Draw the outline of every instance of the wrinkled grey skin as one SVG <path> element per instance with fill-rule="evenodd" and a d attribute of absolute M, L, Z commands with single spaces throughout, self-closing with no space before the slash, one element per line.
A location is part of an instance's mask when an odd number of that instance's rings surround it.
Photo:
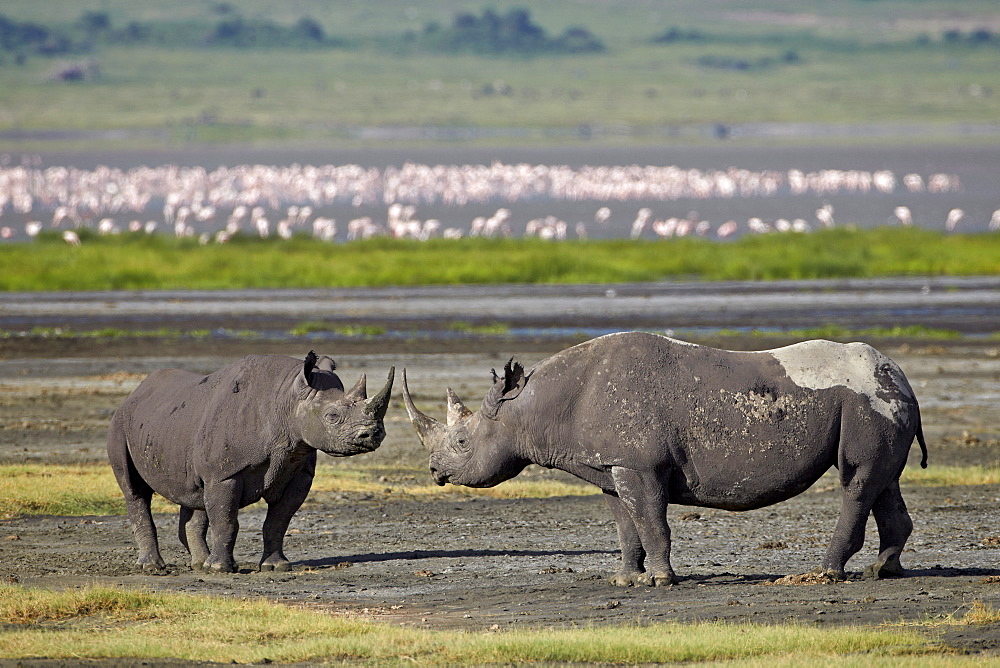
<path fill-rule="evenodd" d="M 424 415 L 412 404 L 403 370 L 405 406 L 422 442 L 430 451 L 430 469 L 437 482 L 487 488 L 515 476 L 529 464 L 564 470 L 601 488 L 616 520 L 622 552 L 621 568 L 611 579 L 612 585 L 669 585 L 677 580 L 670 563 L 670 529 L 665 518 L 668 503 L 734 510 L 756 509 L 787 499 L 804 491 L 833 465 L 839 471 L 843 504 L 830 546 L 818 571 L 842 580 L 846 561 L 862 547 L 867 516 L 874 512 L 880 538 L 880 556 L 864 573 L 870 578 L 904 574 L 898 559 L 913 528 L 897 483 L 914 437 L 919 440 L 927 464 L 917 400 L 899 366 L 866 344 L 811 341 L 764 352 L 735 352 L 702 347 L 646 333 L 620 333 L 597 338 L 555 354 L 525 373 L 519 364 L 508 363 L 476 413 L 466 408 L 449 388 L 447 424 Z"/>
<path fill-rule="evenodd" d="M 391 368 L 385 388 L 367 400 L 365 375 L 346 393 L 332 359 L 310 353 L 304 361 L 282 356 L 248 356 L 206 377 L 178 369 L 156 371 L 148 376 L 113 415 L 109 431 L 108 450 L 110 462 L 123 493 L 140 555 L 137 563 L 145 570 L 159 570 L 165 566 L 158 547 L 156 531 L 149 508 L 153 491 L 180 505 L 179 539 L 190 552 L 192 568 L 232 573 L 236 568 L 233 551 L 238 529 L 237 510 L 264 498 L 268 506 L 263 528 L 262 570 L 290 570 L 290 564 L 283 552 L 283 541 L 289 522 L 310 491 L 319 450 L 340 458 L 376 450 L 385 436 L 383 421 L 394 375 Z"/>

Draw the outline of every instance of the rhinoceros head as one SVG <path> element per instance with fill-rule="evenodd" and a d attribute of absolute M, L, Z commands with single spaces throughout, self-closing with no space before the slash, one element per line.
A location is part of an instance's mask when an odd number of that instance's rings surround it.
<path fill-rule="evenodd" d="M 387 409 L 394 376 L 394 367 L 390 368 L 386 385 L 374 396 L 368 399 L 366 391 L 366 377 L 363 373 L 356 384 L 347 392 L 335 371 L 335 363 L 328 357 L 317 358 L 311 351 L 305 359 L 302 369 L 294 382 L 298 401 L 297 415 L 302 438 L 307 444 L 332 456 L 347 456 L 375 450 L 386 436 L 383 421 Z"/>
<path fill-rule="evenodd" d="M 501 420 L 501 410 L 505 403 L 515 399 L 523 389 L 530 375 L 525 375 L 522 365 L 509 361 L 506 366 L 503 378 L 493 372 L 494 383 L 478 412 L 469 410 L 451 389 L 447 389 L 447 422 L 443 423 L 422 413 L 415 407 L 408 390 L 405 368 L 403 372 L 403 393 L 406 409 L 422 443 L 430 452 L 430 470 L 436 482 L 441 486 L 447 482 L 473 487 L 491 487 L 518 474 L 529 463 L 518 455 L 512 439 L 512 429 Z"/>

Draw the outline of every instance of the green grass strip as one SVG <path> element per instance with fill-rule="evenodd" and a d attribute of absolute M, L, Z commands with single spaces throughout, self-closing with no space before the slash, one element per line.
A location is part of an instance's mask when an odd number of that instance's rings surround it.
<path fill-rule="evenodd" d="M 39 464 L 19 464 L 15 465 L 0 465 L 0 518 L 34 515 L 86 516 L 91 515 L 124 515 L 126 511 L 122 494 L 108 464 L 49 465 Z M 426 498 L 482 496 L 497 498 L 543 498 L 597 494 L 600 490 L 590 485 L 524 478 L 507 481 L 493 488 L 477 489 L 455 486 L 439 487 L 433 483 L 425 468 L 417 467 L 407 471 L 406 479 L 386 482 L 384 470 L 372 467 L 332 466 L 321 465 L 311 489 L 311 497 L 307 502 L 322 500 L 323 493 L 354 494 L 376 494 Z M 177 506 L 154 494 L 153 512 L 170 513 L 177 511 Z"/>
<path fill-rule="evenodd" d="M 928 637 L 912 629 L 843 627 L 825 629 L 788 624 L 775 626 L 725 623 L 628 625 L 574 629 L 517 630 L 483 633 L 413 629 L 361 618 L 286 606 L 258 600 L 206 597 L 97 587 L 59 592 L 0 585 L 0 620 L 6 627 L 0 638 L 0 658 L 43 657 L 54 659 L 167 659 L 229 663 L 363 662 L 471 665 L 552 662 L 623 664 L 733 660 L 792 656 L 804 661 L 865 654 L 870 658 L 926 655 L 936 651 Z"/>
<path fill-rule="evenodd" d="M 124 502 L 109 465 L 99 464 L 57 465 L 26 464 L 22 465 L 0 465 L 0 519 L 26 515 L 52 515 L 73 516 L 125 514 Z M 437 487 L 422 467 L 415 467 L 401 478 L 393 472 L 386 478 L 387 471 L 376 467 L 339 466 L 320 466 L 312 488 L 310 501 L 321 501 L 323 493 L 388 495 L 395 498 L 410 497 L 430 498 L 475 496 L 508 499 L 590 495 L 600 493 L 596 487 L 583 483 L 533 479 L 529 477 L 516 478 L 491 488 L 477 489 L 455 486 Z M 979 466 L 932 466 L 927 469 L 907 466 L 901 479 L 904 484 L 928 486 L 979 485 L 1000 484 L 1000 468 Z M 155 495 L 153 509 L 157 513 L 173 513 L 178 507 Z"/>
<path fill-rule="evenodd" d="M 288 241 L 243 239 L 220 245 L 199 246 L 195 241 L 162 236 L 128 235 L 106 238 L 85 234 L 82 247 L 72 247 L 50 236 L 32 243 L 0 245 L 0 291 L 209 289 L 349 287 L 403 285 L 505 284 L 644 282 L 671 279 L 718 280 L 761 280 L 899 276 L 1000 275 L 1000 233 L 955 236 L 921 229 L 883 228 L 865 231 L 842 228 L 814 233 L 752 236 L 728 243 L 692 238 L 652 241 L 621 240 L 549 242 L 533 239 L 436 239 L 425 243 L 382 238 L 336 245 L 299 237 Z"/>

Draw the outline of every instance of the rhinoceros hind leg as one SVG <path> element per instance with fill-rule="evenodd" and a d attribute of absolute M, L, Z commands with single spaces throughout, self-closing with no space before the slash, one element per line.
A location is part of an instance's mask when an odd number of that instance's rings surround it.
<path fill-rule="evenodd" d="M 870 511 L 870 505 L 850 497 L 845 493 L 839 518 L 821 570 L 837 573 L 843 573 L 847 561 L 863 547 L 865 535 L 865 527 Z"/>
<path fill-rule="evenodd" d="M 123 494 L 129 519 L 140 554 L 136 563 L 145 571 L 157 571 L 165 568 L 165 564 L 159 552 L 156 528 L 151 514 L 150 505 L 154 490 L 146 482 L 138 472 L 132 460 L 127 441 L 120 420 L 116 414 L 109 431 L 108 452 L 110 462 L 117 481 Z"/>
<path fill-rule="evenodd" d="M 900 556 L 912 531 L 912 522 L 900 492 L 898 480 L 889 485 L 877 498 L 873 510 L 880 538 L 880 550 L 876 562 L 865 569 L 864 574 L 865 579 L 875 579 L 905 576 L 905 571 L 900 562 Z"/>

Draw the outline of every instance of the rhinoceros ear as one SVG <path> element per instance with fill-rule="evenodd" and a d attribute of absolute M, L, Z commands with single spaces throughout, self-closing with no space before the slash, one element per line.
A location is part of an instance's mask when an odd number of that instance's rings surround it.
<path fill-rule="evenodd" d="M 317 367 L 318 358 L 314 351 L 310 351 L 306 356 L 304 360 L 301 372 L 295 379 L 294 386 L 297 395 L 303 398 L 312 390 L 312 381 L 313 375 Z"/>
<path fill-rule="evenodd" d="M 302 372 L 296 380 L 296 389 L 299 395 L 304 397 L 314 390 L 323 390 L 336 389 L 343 390 L 343 385 L 339 378 L 334 372 L 337 363 L 327 356 L 318 357 L 314 351 L 309 351 L 303 363 Z"/>
<path fill-rule="evenodd" d="M 303 376 L 307 381 L 311 376 L 313 371 L 317 365 L 318 358 L 315 352 L 311 350 L 305 357 L 303 369 Z"/>
<path fill-rule="evenodd" d="M 505 366 L 503 378 L 499 377 L 495 370 L 491 370 L 495 383 L 484 400 L 482 412 L 485 416 L 493 420 L 497 419 L 499 409 L 503 402 L 509 401 L 517 397 L 525 387 L 532 373 L 525 374 L 523 366 L 511 358 Z"/>

